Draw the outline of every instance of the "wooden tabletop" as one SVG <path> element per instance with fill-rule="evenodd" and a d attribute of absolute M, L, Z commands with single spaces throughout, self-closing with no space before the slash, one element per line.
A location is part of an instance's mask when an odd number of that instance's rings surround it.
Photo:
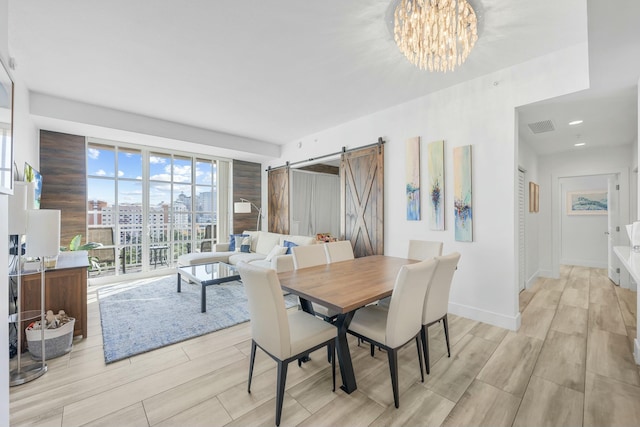
<path fill-rule="evenodd" d="M 285 272 L 278 274 L 282 288 L 307 300 L 318 303 L 333 310 L 343 313 L 347 313 L 365 305 L 391 295 L 397 274 L 402 266 L 418 261 L 381 255 L 375 255 L 351 260 Z"/>

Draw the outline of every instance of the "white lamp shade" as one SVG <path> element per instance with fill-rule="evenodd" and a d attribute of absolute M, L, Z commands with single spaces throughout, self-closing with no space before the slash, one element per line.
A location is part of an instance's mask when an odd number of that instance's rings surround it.
<path fill-rule="evenodd" d="M 9 235 L 23 235 L 26 233 L 27 223 L 27 186 L 25 182 L 14 182 L 14 194 L 9 197 L 8 204 L 9 202 L 8 211 L 8 227 Z"/>
<path fill-rule="evenodd" d="M 235 202 L 234 205 L 234 213 L 251 213 L 251 203 L 249 202 Z"/>
<path fill-rule="evenodd" d="M 60 210 L 38 209 L 34 210 L 27 210 L 26 254 L 27 257 L 39 257 L 46 256 L 53 257 L 58 255 L 60 246 L 60 218 L 61 214 Z"/>

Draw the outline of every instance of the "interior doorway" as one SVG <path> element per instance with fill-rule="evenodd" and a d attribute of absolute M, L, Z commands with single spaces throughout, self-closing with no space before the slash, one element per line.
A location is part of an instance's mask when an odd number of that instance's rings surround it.
<path fill-rule="evenodd" d="M 622 243 L 626 237 L 620 234 L 629 220 L 629 174 L 627 169 L 613 172 L 588 175 L 564 176 L 555 176 L 552 181 L 553 185 L 552 209 L 553 263 L 555 277 L 559 277 L 559 268 L 560 264 L 576 265 L 606 269 L 612 281 L 618 285 L 626 280 L 620 276 L 620 263 L 613 251 L 613 247 Z M 574 203 L 596 203 L 599 199 L 599 194 L 604 194 L 604 202 L 606 207 L 598 212 L 577 212 L 579 208 L 570 206 Z"/>

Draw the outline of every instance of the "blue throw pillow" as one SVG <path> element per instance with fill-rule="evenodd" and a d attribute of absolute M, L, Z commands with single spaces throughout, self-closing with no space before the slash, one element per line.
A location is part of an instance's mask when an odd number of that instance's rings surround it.
<path fill-rule="evenodd" d="M 299 246 L 295 243 L 290 241 L 284 240 L 283 244 L 284 245 L 282 246 L 287 248 L 287 252 L 286 250 L 285 254 L 291 254 L 291 248 L 297 246 Z"/>
<path fill-rule="evenodd" d="M 246 234 L 231 234 L 229 240 L 229 251 L 235 251 L 236 243 L 236 236 L 248 237 L 250 235 Z"/>

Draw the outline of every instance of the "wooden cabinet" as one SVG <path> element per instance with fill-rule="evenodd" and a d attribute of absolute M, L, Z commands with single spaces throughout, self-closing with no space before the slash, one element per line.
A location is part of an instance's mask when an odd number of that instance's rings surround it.
<path fill-rule="evenodd" d="M 59 310 L 64 310 L 67 315 L 76 319 L 74 327 L 74 336 L 80 336 L 87 337 L 87 267 L 76 267 L 51 270 L 45 271 L 45 310 L 51 310 L 57 314 Z M 40 310 L 41 302 L 41 277 L 39 273 L 22 275 L 22 300 L 21 311 Z M 24 322 L 22 332 L 29 324 Z"/>

